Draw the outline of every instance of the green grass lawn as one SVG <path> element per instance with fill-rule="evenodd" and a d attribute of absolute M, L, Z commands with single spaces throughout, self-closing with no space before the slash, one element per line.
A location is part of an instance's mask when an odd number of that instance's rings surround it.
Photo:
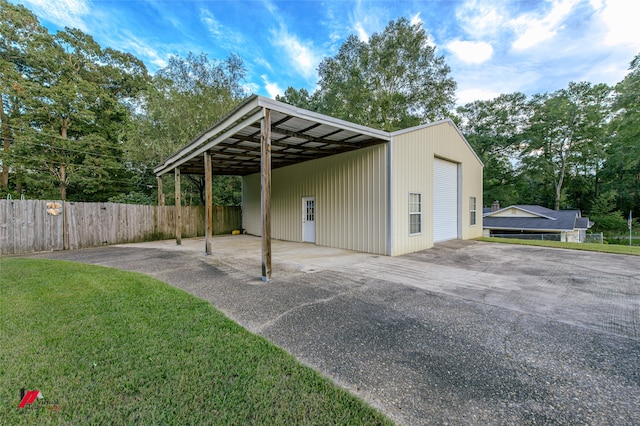
<path fill-rule="evenodd" d="M 0 424 L 114 424 L 118 425 L 141 424 L 188 425 L 199 424 L 391 424 L 390 420 L 357 398 L 342 390 L 265 339 L 252 334 L 224 316 L 207 302 L 144 275 L 107 268 L 60 261 L 17 258 L 0 258 Z M 18 408 L 21 388 L 41 391 L 44 398 L 22 410 Z"/>
<path fill-rule="evenodd" d="M 640 256 L 640 246 L 635 246 L 607 244 L 583 243 L 576 243 L 552 241 L 544 241 L 526 240 L 511 238 L 482 237 L 475 239 L 478 241 L 491 242 L 495 242 L 511 244 L 535 246 L 559 248 L 601 252 L 606 253 L 635 255 Z"/>

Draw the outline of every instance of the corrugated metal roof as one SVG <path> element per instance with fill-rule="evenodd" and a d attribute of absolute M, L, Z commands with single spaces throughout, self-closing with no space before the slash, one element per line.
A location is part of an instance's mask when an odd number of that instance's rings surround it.
<path fill-rule="evenodd" d="M 259 96 L 253 95 L 245 100 L 218 122 L 192 140 L 189 144 L 168 158 L 153 170 L 158 176 L 170 171 L 178 166 L 183 174 L 204 174 L 204 159 L 202 154 L 207 151 L 212 155 L 212 166 L 214 175 L 245 175 L 260 172 L 261 123 L 264 108 L 271 110 L 271 160 L 273 169 L 387 142 L 391 139 L 391 134 L 385 132 L 319 114 Z"/>

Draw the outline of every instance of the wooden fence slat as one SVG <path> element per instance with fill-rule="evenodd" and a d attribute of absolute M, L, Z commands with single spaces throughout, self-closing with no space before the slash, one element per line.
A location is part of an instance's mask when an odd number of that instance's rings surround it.
<path fill-rule="evenodd" d="M 0 255 L 17 254 L 68 249 L 72 250 L 103 245 L 156 240 L 174 238 L 176 231 L 175 225 L 176 217 L 174 206 L 150 206 L 110 203 L 88 203 L 53 201 L 61 206 L 61 214 L 55 215 L 49 214 L 47 204 L 52 201 L 38 200 L 0 200 Z M 242 226 L 241 207 L 225 207 L 213 206 L 213 235 L 228 233 Z M 182 235 L 186 238 L 204 236 L 205 230 L 205 213 L 204 206 L 182 206 Z"/>

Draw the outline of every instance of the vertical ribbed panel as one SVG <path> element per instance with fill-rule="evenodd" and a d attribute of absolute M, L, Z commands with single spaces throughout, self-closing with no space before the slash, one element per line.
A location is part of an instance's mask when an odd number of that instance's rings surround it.
<path fill-rule="evenodd" d="M 450 122 L 442 123 L 422 128 L 393 136 L 392 153 L 391 199 L 393 220 L 392 227 L 393 249 L 391 255 L 399 255 L 433 247 L 433 232 L 434 226 L 433 215 L 434 199 L 433 188 L 434 158 L 438 157 L 461 165 L 460 211 L 461 239 L 469 239 L 482 236 L 482 222 L 480 212 L 475 226 L 469 226 L 469 197 L 473 196 L 482 201 L 482 166 L 470 148 Z M 423 194 L 423 215 L 422 234 L 409 236 L 409 217 L 408 196 L 409 192 L 418 192 Z M 477 210 L 481 212 L 480 205 Z"/>
<path fill-rule="evenodd" d="M 292 241 L 302 241 L 302 196 L 316 196 L 316 244 L 379 254 L 387 254 L 387 207 L 388 203 L 387 184 L 387 144 L 380 144 L 372 147 L 272 170 L 272 238 Z M 243 177 L 243 227 L 251 234 L 260 235 L 260 183 L 259 174 Z"/>
<path fill-rule="evenodd" d="M 434 243 L 458 238 L 458 164 L 437 158 L 434 159 L 433 187 L 434 185 L 433 219 L 434 223 L 433 236 Z"/>

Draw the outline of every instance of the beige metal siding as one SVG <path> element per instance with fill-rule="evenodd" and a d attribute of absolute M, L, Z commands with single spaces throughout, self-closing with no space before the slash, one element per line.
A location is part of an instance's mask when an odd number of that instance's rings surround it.
<path fill-rule="evenodd" d="M 272 238 L 300 242 L 302 238 L 302 196 L 316 196 L 316 244 L 379 254 L 387 254 L 388 224 L 387 208 L 388 202 L 388 186 L 387 182 L 388 164 L 386 143 L 372 147 L 272 170 Z M 243 226 L 249 234 L 261 235 L 260 194 L 260 174 L 243 177 Z"/>
<path fill-rule="evenodd" d="M 460 213 L 461 239 L 469 239 L 482 236 L 482 220 L 481 213 L 477 213 L 477 223 L 473 227 L 469 223 L 469 197 L 473 196 L 482 201 L 482 165 L 453 125 L 447 121 L 437 124 L 394 135 L 391 143 L 392 173 L 391 181 L 392 229 L 392 255 L 399 255 L 433 247 L 433 166 L 435 157 L 461 164 Z M 408 195 L 411 191 L 423 193 L 423 231 L 421 235 L 410 236 L 408 226 Z M 477 211 L 481 212 L 481 206 L 477 205 Z"/>

